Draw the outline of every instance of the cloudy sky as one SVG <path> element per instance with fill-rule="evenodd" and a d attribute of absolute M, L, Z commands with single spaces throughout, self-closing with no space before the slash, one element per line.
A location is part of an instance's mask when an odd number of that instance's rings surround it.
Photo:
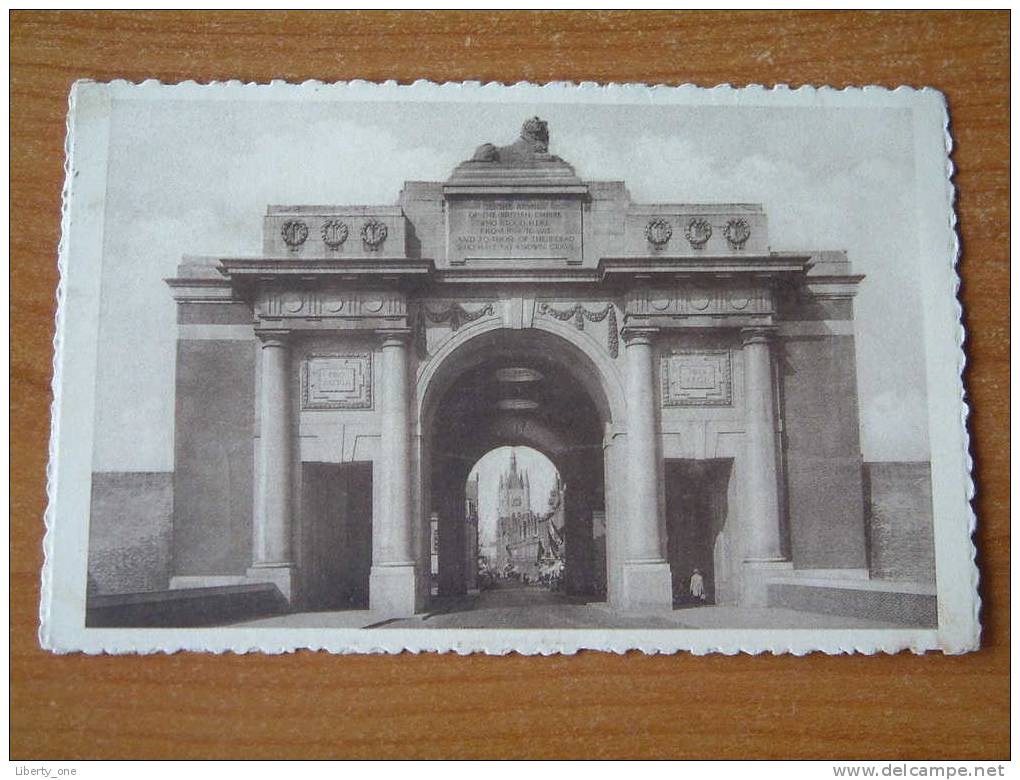
<path fill-rule="evenodd" d="M 858 369 L 864 458 L 871 461 L 927 459 L 923 347 L 918 324 L 922 315 L 913 280 L 919 268 L 912 198 L 914 183 L 910 114 L 899 109 L 775 109 L 719 106 L 585 105 L 522 102 L 485 104 L 268 100 L 117 100 L 112 113 L 106 210 L 94 469 L 156 472 L 173 467 L 174 304 L 165 283 L 184 254 L 257 255 L 261 248 L 261 220 L 268 204 L 393 204 L 404 180 L 442 180 L 482 142 L 508 143 L 515 139 L 523 119 L 537 113 L 550 122 L 551 150 L 573 164 L 582 178 L 625 180 L 636 202 L 761 202 L 767 209 L 772 250 L 846 249 L 857 271 L 868 274 L 856 302 Z"/>

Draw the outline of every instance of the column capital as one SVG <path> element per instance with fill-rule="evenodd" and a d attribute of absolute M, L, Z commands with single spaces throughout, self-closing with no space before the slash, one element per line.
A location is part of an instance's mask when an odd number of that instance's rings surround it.
<path fill-rule="evenodd" d="M 743 345 L 754 344 L 767 344 L 772 342 L 775 338 L 778 329 L 774 326 L 753 326 L 742 328 L 740 331 Z"/>
<path fill-rule="evenodd" d="M 263 348 L 270 347 L 281 347 L 288 346 L 291 336 L 291 332 L 287 330 L 256 330 L 255 334 L 260 341 Z"/>
<path fill-rule="evenodd" d="M 408 346 L 412 333 L 411 328 L 383 328 L 376 330 L 376 334 L 381 340 L 382 347 Z"/>
<path fill-rule="evenodd" d="M 621 335 L 624 341 L 628 345 L 650 345 L 659 332 L 659 328 L 641 327 L 625 327 L 621 331 Z"/>

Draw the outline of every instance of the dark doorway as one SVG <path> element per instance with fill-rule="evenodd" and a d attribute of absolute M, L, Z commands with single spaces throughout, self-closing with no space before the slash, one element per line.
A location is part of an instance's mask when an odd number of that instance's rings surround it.
<path fill-rule="evenodd" d="M 672 572 L 674 605 L 678 606 L 702 603 L 714 604 L 716 600 L 716 542 L 724 524 L 727 512 L 727 490 L 733 461 L 726 459 L 706 460 L 666 460 L 666 513 L 668 557 Z M 691 580 L 696 569 L 700 572 L 704 586 L 704 600 L 691 594 Z"/>
<path fill-rule="evenodd" d="M 369 581 L 372 553 L 371 544 L 372 509 L 372 463 L 333 464 L 319 463 L 302 463 L 302 495 L 304 574 L 302 599 L 308 609 L 325 610 L 368 609 Z"/>

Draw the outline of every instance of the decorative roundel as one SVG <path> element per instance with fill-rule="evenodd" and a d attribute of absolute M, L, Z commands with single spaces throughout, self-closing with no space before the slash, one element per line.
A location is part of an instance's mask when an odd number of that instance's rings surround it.
<path fill-rule="evenodd" d="M 707 220 L 699 218 L 693 218 L 687 225 L 685 232 L 685 236 L 693 248 L 698 249 L 702 249 L 711 237 L 713 232 L 711 224 Z"/>
<path fill-rule="evenodd" d="M 334 250 L 338 250 L 343 243 L 347 240 L 349 233 L 348 227 L 342 220 L 336 219 L 329 219 L 322 225 L 321 232 L 322 240 L 329 249 Z"/>
<path fill-rule="evenodd" d="M 738 290 L 730 292 L 729 301 L 733 309 L 740 310 L 746 309 L 750 302 L 750 297 L 746 291 Z"/>
<path fill-rule="evenodd" d="M 303 222 L 299 220 L 287 220 L 282 226 L 281 231 L 281 235 L 285 243 L 292 249 L 297 249 L 307 240 L 309 231 L 307 225 Z"/>
<path fill-rule="evenodd" d="M 738 218 L 729 220 L 724 229 L 724 235 L 729 245 L 733 249 L 742 249 L 744 245 L 751 235 L 751 231 L 747 222 L 743 219 Z"/>
<path fill-rule="evenodd" d="M 304 306 L 304 297 L 302 294 L 294 292 L 284 293 L 281 299 L 282 306 L 287 312 L 294 313 L 300 312 Z"/>
<path fill-rule="evenodd" d="M 672 235 L 672 225 L 668 220 L 660 218 L 650 219 L 645 228 L 645 235 L 650 244 L 658 248 L 665 246 L 669 241 Z"/>
<path fill-rule="evenodd" d="M 325 293 L 322 298 L 322 306 L 325 311 L 329 313 L 337 313 L 343 310 L 345 304 L 345 300 L 342 294 L 336 293 Z"/>
<path fill-rule="evenodd" d="M 702 311 L 707 310 L 711 302 L 711 298 L 708 292 L 702 289 L 693 289 L 690 294 L 689 299 L 690 307 L 698 311 Z"/>
<path fill-rule="evenodd" d="M 370 249 L 379 249 L 386 239 L 388 234 L 388 230 L 385 224 L 375 219 L 370 219 L 363 224 L 361 231 L 362 239 L 366 247 Z"/>
<path fill-rule="evenodd" d="M 377 313 L 381 311 L 385 302 L 381 297 L 371 296 L 362 301 L 362 308 L 369 313 Z"/>

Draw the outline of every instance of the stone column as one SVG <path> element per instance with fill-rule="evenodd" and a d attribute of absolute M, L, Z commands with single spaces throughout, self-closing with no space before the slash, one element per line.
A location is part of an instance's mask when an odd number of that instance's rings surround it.
<path fill-rule="evenodd" d="M 772 352 L 773 328 L 759 327 L 742 329 L 744 364 L 745 426 L 744 464 L 741 469 L 744 485 L 744 584 L 741 601 L 744 605 L 765 606 L 767 602 L 767 582 L 770 572 L 789 568 L 782 551 L 779 508 L 775 404 L 773 385 Z"/>
<path fill-rule="evenodd" d="M 381 441 L 377 473 L 379 503 L 377 520 L 373 524 L 373 558 L 370 577 L 370 609 L 394 617 L 409 616 L 415 613 L 415 557 L 413 548 L 410 441 L 411 437 L 408 358 L 409 329 L 382 331 L 382 354 L 381 385 L 379 389 Z"/>
<path fill-rule="evenodd" d="M 653 338 L 656 330 L 631 328 L 624 331 L 626 347 L 627 439 L 626 489 L 629 496 L 625 531 L 626 555 L 623 570 L 622 606 L 629 609 L 672 608 L 672 585 L 669 565 L 664 553 L 660 496 L 661 467 L 657 418 L 658 396 L 655 387 Z"/>
<path fill-rule="evenodd" d="M 288 600 L 293 599 L 294 573 L 292 530 L 292 429 L 290 395 L 290 351 L 286 331 L 265 331 L 258 333 L 261 344 L 260 356 L 261 374 L 259 402 L 260 428 L 258 451 L 258 480 L 253 535 L 253 563 L 247 574 L 248 580 L 275 583 Z"/>

